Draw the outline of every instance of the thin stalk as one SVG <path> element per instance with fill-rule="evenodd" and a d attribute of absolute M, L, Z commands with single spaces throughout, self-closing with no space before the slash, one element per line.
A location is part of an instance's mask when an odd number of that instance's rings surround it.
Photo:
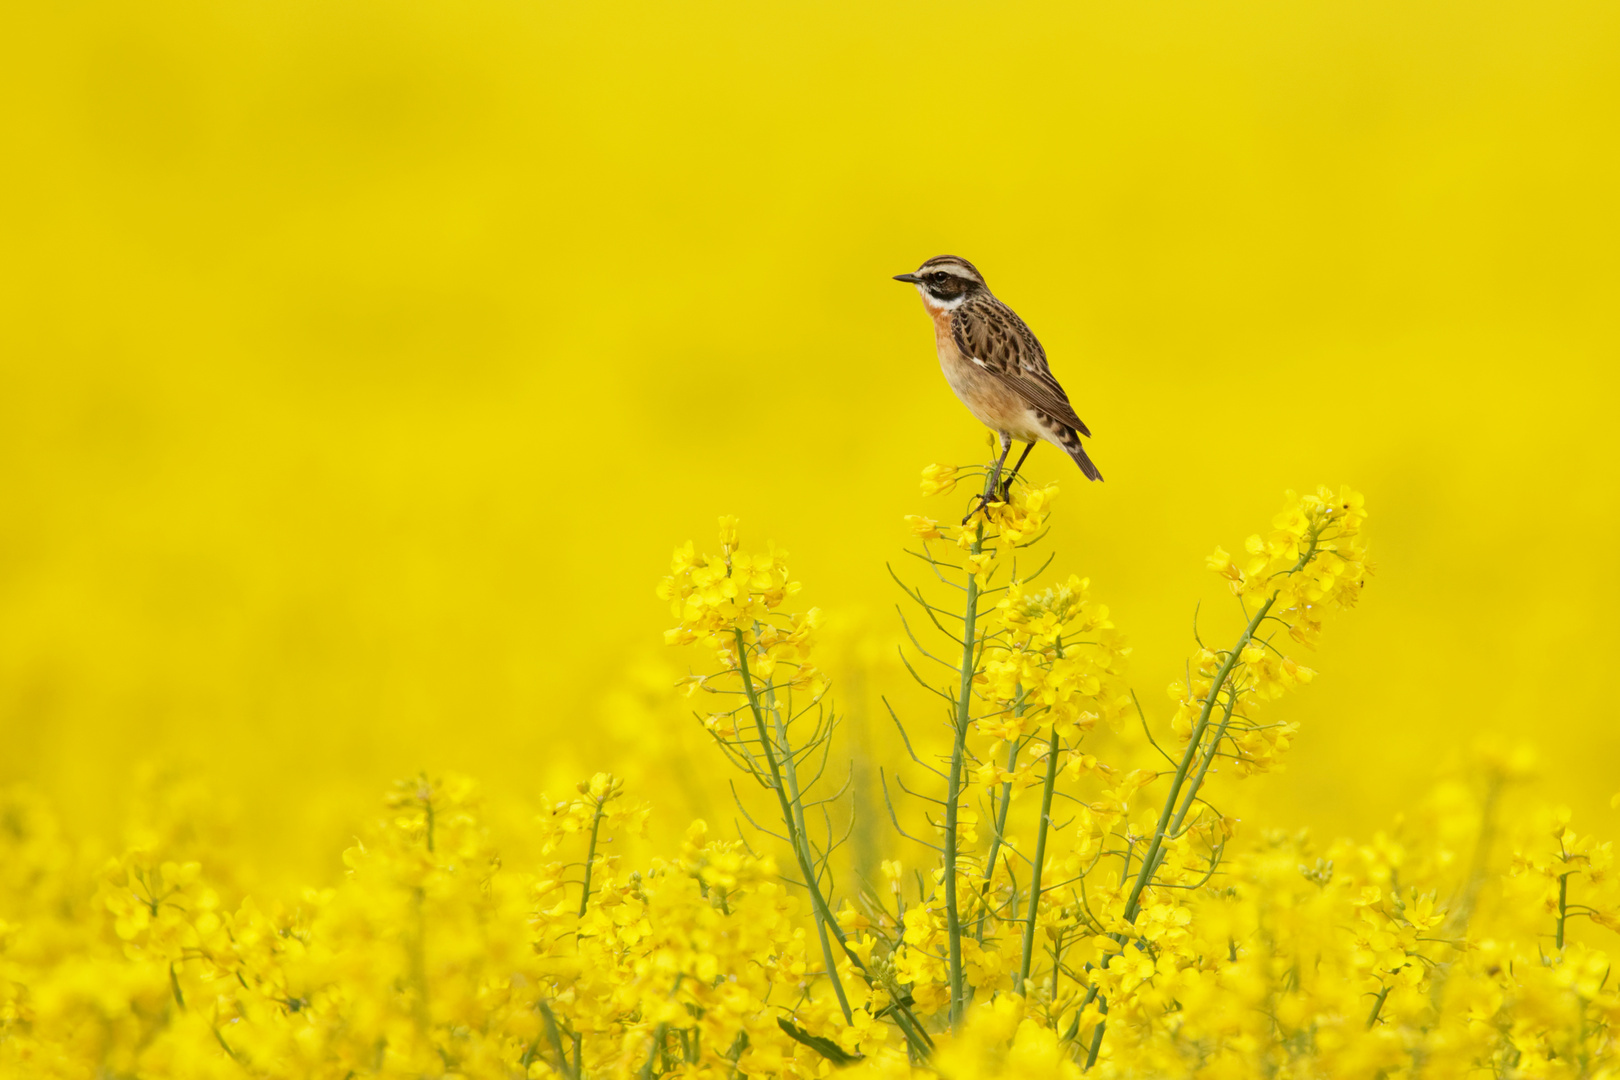
<path fill-rule="evenodd" d="M 849 945 L 820 888 L 809 849 L 793 756 L 779 713 L 773 711 L 780 743 L 774 743 L 767 731 L 764 719 L 765 707 L 753 685 L 746 657 L 746 643 L 740 630 L 733 630 L 738 652 L 738 665 L 750 710 L 755 720 L 760 745 L 771 774 L 771 788 L 777 794 L 784 824 L 788 830 L 790 843 L 810 894 L 827 973 L 847 1021 L 853 1017 L 833 957 L 829 933 L 850 960 L 871 983 L 871 976 L 865 963 Z M 932 1052 L 932 1042 L 909 1007 L 896 1002 L 893 1018 L 912 1049 L 919 1057 L 925 1058 Z M 781 766 L 774 748 L 777 744 L 783 749 Z"/>
<path fill-rule="evenodd" d="M 1108 999 L 1104 998 L 1097 1003 L 1102 1017 L 1096 1025 L 1088 1052 L 1087 1062 L 1084 1068 L 1088 1071 L 1096 1061 L 1106 1029 L 1106 1017 L 1108 1010 Z"/>
<path fill-rule="evenodd" d="M 640 1080 L 649 1080 L 653 1075 L 653 1070 L 664 1050 L 664 1045 L 667 1032 L 667 1023 L 661 1023 L 656 1027 L 653 1037 L 653 1042 L 647 1059 L 640 1071 Z"/>
<path fill-rule="evenodd" d="M 1202 743 L 1203 736 L 1209 725 L 1214 708 L 1241 653 L 1258 629 L 1277 597 L 1275 593 L 1257 611 L 1219 669 L 1210 692 L 1203 703 L 1199 717 L 1180 762 L 1151 841 L 1129 895 L 1123 914 L 1127 922 L 1133 923 L 1140 909 L 1140 898 L 1157 866 L 1158 859 L 1164 840 L 1170 831 L 1170 822 L 1188 775 L 1190 767 Z M 1188 790 L 1188 806 L 1196 795 L 1204 775 L 1200 771 L 1197 785 Z M 1235 690 L 1228 690 L 1228 698 L 1235 698 Z"/>
<path fill-rule="evenodd" d="M 1201 789 L 1205 778 L 1224 738 L 1236 706 L 1237 696 L 1235 691 L 1228 694 L 1221 719 L 1214 736 L 1208 743 L 1206 749 L 1178 810 L 1171 822 L 1168 835 L 1173 837 L 1179 835 L 1183 824 Z"/>
<path fill-rule="evenodd" d="M 775 723 L 778 745 L 782 749 L 781 764 L 783 776 L 786 781 L 793 818 L 789 823 L 790 833 L 802 845 L 801 864 L 808 876 L 814 874 L 814 858 L 808 847 L 808 832 L 804 817 L 802 797 L 786 725 L 770 691 L 770 711 Z M 819 940 L 828 970 L 847 1021 L 851 1019 L 851 1012 L 834 965 L 834 955 L 828 932 L 831 913 L 824 899 L 817 911 L 816 923 Z M 807 885 L 811 885 L 818 899 L 821 891 L 818 879 L 807 876 Z"/>
<path fill-rule="evenodd" d="M 579 1076 L 577 1069 L 571 1069 L 569 1059 L 563 1047 L 558 1026 L 553 1012 L 548 1003 L 542 1000 L 538 1004 L 543 1016 L 545 1035 L 552 1045 L 558 1060 L 557 1072 L 571 1080 L 578 1080 Z"/>
<path fill-rule="evenodd" d="M 1470 864 L 1469 875 L 1460 899 L 1442 927 L 1442 937 L 1461 937 L 1465 932 L 1485 879 L 1494 832 L 1496 808 L 1502 785 L 1502 778 L 1498 775 L 1489 781 L 1481 813 L 1481 825 Z M 1430 980 L 1429 994 L 1432 1007 L 1439 1010 L 1456 958 L 1437 966 Z M 1414 1049 L 1410 1074 L 1415 1080 L 1423 1075 L 1427 1066 L 1428 1044 L 1420 1044 Z M 1379 996 L 1369 1020 L 1369 1029 L 1376 1018 L 1389 991 L 1387 986 Z"/>
<path fill-rule="evenodd" d="M 978 575 L 969 574 L 964 607 L 959 693 L 954 721 L 953 743 L 948 776 L 944 831 L 944 870 L 950 994 L 949 1023 L 953 1031 L 961 1022 L 965 999 L 961 923 L 957 882 L 958 817 L 963 781 L 966 736 L 972 716 L 972 688 L 976 667 L 976 623 L 980 590 Z M 970 553 L 976 555 L 983 551 L 984 521 L 977 521 Z M 987 503 L 993 490 L 997 473 L 987 480 L 984 496 Z"/>
<path fill-rule="evenodd" d="M 1227 654 L 1204 701 L 1161 811 L 1153 836 L 1143 856 L 1138 873 L 1131 887 L 1123 913 L 1126 922 L 1133 924 L 1140 911 L 1141 896 L 1157 869 L 1163 842 L 1171 830 L 1171 824 L 1193 763 L 1197 757 L 1214 710 L 1243 649 L 1247 646 L 1277 599 L 1278 593 L 1273 593 L 1249 621 L 1235 646 Z M 1084 1068 L 1088 1071 L 1095 1063 L 1107 1023 L 1098 1023 Z M 1207 761 L 1204 769 L 1200 769 L 1193 786 L 1187 789 L 1187 800 L 1176 820 L 1181 822 L 1201 786 L 1207 767 Z M 1221 726 L 1222 733 L 1235 703 L 1236 690 L 1227 689 L 1229 704 Z M 1125 934 L 1110 935 L 1122 946 L 1125 941 Z M 1104 967 L 1112 958 L 1112 954 L 1103 960 Z"/>
<path fill-rule="evenodd" d="M 1376 999 L 1366 1023 L 1366 1028 L 1370 1030 L 1377 1022 L 1382 1008 L 1391 990 L 1391 986 L 1385 986 L 1381 990 Z"/>
<path fill-rule="evenodd" d="M 813 909 L 827 972 L 846 1022 L 852 1021 L 852 1012 L 838 973 L 825 925 L 834 919 L 820 889 L 802 823 L 802 805 L 793 768 L 791 751 L 783 755 L 793 786 L 791 796 L 764 720 L 764 708 L 754 687 L 747 663 L 747 647 L 741 629 L 734 629 L 738 665 L 748 702 L 755 721 L 761 747 L 771 772 L 773 789 L 778 796 L 782 817 L 813 904 Z M 780 735 L 785 745 L 785 734 L 781 733 L 780 714 L 775 717 Z"/>
<path fill-rule="evenodd" d="M 1033 960 L 1035 934 L 1046 843 L 1050 822 L 1050 813 L 1056 778 L 1060 747 L 1060 740 L 1054 728 L 1048 747 L 1047 771 L 1044 780 L 1041 810 L 1032 867 L 1032 879 L 1029 893 L 1028 912 L 1023 934 L 1022 956 L 1018 988 L 1020 993 L 1025 992 L 1025 984 L 1029 977 Z"/>
<path fill-rule="evenodd" d="M 425 808 L 426 842 L 427 849 L 430 853 L 435 851 L 435 812 L 432 799 L 431 792 L 428 797 L 422 800 Z"/>
<path fill-rule="evenodd" d="M 426 972 L 425 939 L 424 891 L 420 886 L 412 891 L 412 934 L 408 941 L 408 959 L 411 980 L 417 992 L 413 1004 L 413 1015 L 423 1039 L 429 1039 L 432 1026 L 428 997 L 428 981 Z"/>
<path fill-rule="evenodd" d="M 1558 915 L 1556 929 L 1556 946 L 1558 950 L 1563 951 L 1565 943 L 1565 930 L 1567 915 L 1567 879 L 1570 873 L 1566 873 L 1559 876 Z"/>
<path fill-rule="evenodd" d="M 598 802 L 593 818 L 584 873 L 582 895 L 578 915 L 582 919 L 587 915 L 595 853 L 598 840 L 600 824 L 604 815 L 606 798 Z"/>
<path fill-rule="evenodd" d="M 1003 783 L 996 813 L 994 830 L 982 880 L 981 890 L 986 897 L 985 909 L 981 911 L 975 933 L 977 940 L 982 943 L 989 912 L 988 893 L 1005 830 L 1010 804 L 1012 784 L 1010 780 Z M 1010 774 L 1015 767 L 1019 741 L 1015 739 L 1009 743 L 1006 771 Z M 1021 701 L 1015 708 L 1015 715 L 1022 715 L 1023 705 Z"/>

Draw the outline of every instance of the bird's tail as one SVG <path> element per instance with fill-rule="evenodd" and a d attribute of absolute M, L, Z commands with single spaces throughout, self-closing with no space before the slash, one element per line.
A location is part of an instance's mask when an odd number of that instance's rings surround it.
<path fill-rule="evenodd" d="M 1083 449 L 1078 433 L 1072 429 L 1064 427 L 1060 429 L 1059 444 L 1075 461 L 1087 478 L 1094 481 L 1103 481 L 1102 475 Z"/>

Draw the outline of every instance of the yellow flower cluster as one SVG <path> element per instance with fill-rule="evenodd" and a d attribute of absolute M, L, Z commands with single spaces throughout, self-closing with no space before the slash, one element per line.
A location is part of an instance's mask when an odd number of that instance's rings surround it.
<path fill-rule="evenodd" d="M 971 576 L 987 576 L 1002 556 L 1011 555 L 1040 536 L 1051 511 L 1051 504 L 1059 492 L 1056 484 L 1050 484 L 1040 488 L 1022 485 L 1007 493 L 989 493 L 983 501 L 978 500 L 968 518 L 959 526 L 947 524 L 922 515 L 906 515 L 905 520 L 915 536 L 925 541 L 945 540 L 957 547 L 964 562 L 963 567 Z M 960 477 L 957 467 L 934 464 L 924 468 L 921 489 L 924 495 L 950 493 Z"/>
<path fill-rule="evenodd" d="M 1082 936 L 1078 886 L 1089 858 L 1081 831 L 1035 828 L 1028 851 L 1024 839 L 1032 833 L 1013 808 L 1027 794 L 1040 800 L 1040 821 L 1049 818 L 1058 779 L 1070 784 L 1113 771 L 1081 748 L 1082 739 L 1101 721 L 1115 727 L 1132 707 L 1122 676 L 1130 650 L 1109 619 L 1107 608 L 1091 598 L 1088 581 L 1072 576 L 1065 582 L 1039 590 L 1022 581 L 1009 582 L 989 614 L 983 649 L 973 688 L 979 707 L 966 748 L 972 759 L 964 800 L 985 807 L 985 814 L 968 809 L 961 814 L 957 868 L 966 902 L 961 920 L 974 929 L 961 943 L 965 983 L 977 993 L 1019 989 L 1036 996 L 1050 1017 L 1061 1013 L 1080 989 L 1054 978 L 1044 948 Z M 949 999 L 949 919 L 942 890 L 895 916 L 904 928 L 894 950 L 894 971 L 926 1015 L 946 1007 Z M 1017 491 L 1004 511 L 992 507 L 991 517 L 1037 514 L 1053 494 L 1050 489 L 1037 492 L 1033 507 Z M 981 835 L 989 847 L 977 851 Z"/>
<path fill-rule="evenodd" d="M 207 867 L 241 858 L 230 850 L 130 850 L 96 869 L 38 799 L 15 789 L 0 797 L 4 919 L 0 924 L 0 1074 L 10 1077 L 823 1076 L 838 1052 L 852 1079 L 1081 1077 L 1061 1010 L 980 979 L 984 990 L 955 1034 L 937 1030 L 927 1068 L 918 1069 L 898 1039 L 884 1039 L 885 993 L 868 993 L 848 1024 L 827 1003 L 803 903 L 781 882 L 774 863 L 692 825 L 677 857 L 625 875 L 603 859 L 582 916 L 579 882 L 560 879 L 561 864 L 509 865 L 492 849 L 471 783 L 455 778 L 439 785 L 410 780 L 390 796 L 391 812 L 346 853 L 343 883 L 278 902 L 231 898 Z M 1419 819 L 1397 834 L 1319 847 L 1302 835 L 1265 834 L 1227 858 L 1218 884 L 1190 892 L 1173 947 L 1195 961 L 1181 967 L 1131 945 L 1109 970 L 1109 1039 L 1091 1074 L 1107 1077 L 1402 1077 L 1406 1076 L 1609 1077 L 1620 1075 L 1620 1003 L 1607 954 L 1577 934 L 1580 924 L 1608 933 L 1620 915 L 1611 844 L 1577 836 L 1562 813 L 1507 832 L 1512 854 L 1471 913 L 1458 869 L 1471 860 L 1436 837 L 1492 831 L 1475 804 L 1445 803 L 1462 825 Z M 576 866 L 613 781 L 601 775 L 533 820 L 535 839 Z M 614 808 L 613 828 L 633 828 L 644 807 Z"/>
<path fill-rule="evenodd" d="M 1071 575 L 1065 582 L 1041 590 L 1016 580 L 1009 584 L 996 605 L 993 623 L 1001 632 L 988 639 L 980 683 L 981 695 L 1000 705 L 1001 714 L 979 720 L 979 730 L 1002 742 L 1031 733 L 1040 725 L 1051 725 L 1055 734 L 1071 745 L 1103 719 L 1115 725 L 1131 711 L 1129 691 L 1122 680 L 1130 649 L 1109 618 L 1108 608 L 1090 598 L 1090 581 Z"/>
<path fill-rule="evenodd" d="M 696 557 L 691 542 L 675 551 L 671 574 L 658 588 L 682 622 L 665 636 L 667 644 L 707 643 L 714 651 L 719 671 L 689 676 L 685 686 L 737 702 L 730 710 L 711 713 L 703 722 L 729 760 L 776 798 L 781 834 L 789 846 L 801 882 L 806 890 L 824 975 L 832 987 L 832 998 L 805 995 L 783 1027 L 796 1041 L 841 1062 L 884 1042 L 889 1027 L 876 1021 L 884 1013 L 896 1014 L 905 1037 L 918 1052 L 928 1047 L 908 1004 L 895 1004 L 884 979 L 871 968 L 872 939 L 851 934 L 867 925 L 848 909 L 835 915 L 825 882 L 831 879 L 831 842 L 816 843 L 806 826 L 806 813 L 827 805 L 811 791 L 820 774 L 802 783 L 798 767 L 818 752 L 823 762 L 836 722 L 821 705 L 827 681 L 811 660 L 820 611 L 785 616 L 778 609 L 800 587 L 788 581 L 784 557 L 773 549 L 764 555 L 751 555 L 737 546 L 736 519 L 721 518 L 719 556 Z M 809 694 L 809 704 L 795 704 L 795 694 Z"/>
<path fill-rule="evenodd" d="M 288 895 L 252 894 L 250 857 L 210 833 L 196 792 L 164 788 L 114 858 L 66 834 L 46 805 L 23 790 L 0 792 L 0 1078 L 454 1078 L 849 1077 L 853 1080 L 998 1080 L 1102 1078 L 1620 1078 L 1620 1000 L 1604 939 L 1620 929 L 1620 886 L 1610 842 L 1581 834 L 1565 812 L 1512 807 L 1522 757 L 1491 749 L 1391 831 L 1321 845 L 1300 832 L 1238 826 L 1211 806 L 1215 761 L 1265 769 L 1287 743 L 1253 714 L 1258 704 L 1307 676 L 1280 651 L 1285 641 L 1315 644 L 1325 612 L 1351 605 L 1366 573 L 1361 500 L 1347 491 L 1294 498 L 1241 565 L 1218 552 L 1211 564 L 1232 584 L 1245 620 L 1235 644 L 1199 652 L 1170 719 L 1140 715 L 1124 677 L 1130 649 L 1082 577 L 1045 584 L 1019 565 L 1044 530 L 1055 490 L 1022 486 L 980 502 L 961 527 L 913 518 L 924 560 L 959 607 L 906 587 L 958 654 L 943 688 L 949 743 L 911 745 L 934 863 L 907 868 L 898 842 L 881 846 L 886 887 L 838 888 L 849 875 L 818 780 L 837 726 L 813 652 L 817 615 L 783 611 L 795 592 L 780 552 L 745 552 L 729 519 L 716 557 L 683 546 L 660 590 L 679 620 L 670 642 L 707 644 L 717 661 L 687 687 L 737 704 L 704 719 L 719 750 L 775 804 L 753 841 L 715 839 L 699 820 L 676 849 L 625 869 L 613 840 L 639 831 L 650 812 L 603 772 L 501 833 L 476 786 L 463 778 L 404 780 L 343 856 L 340 881 Z M 1149 743 L 1164 768 L 1122 769 L 1087 752 L 1087 738 L 1101 726 L 1120 744 L 1156 726 L 1182 740 Z M 933 469 L 926 482 L 948 491 L 955 470 Z"/>
<path fill-rule="evenodd" d="M 786 617 L 779 611 L 788 598 L 800 592 L 800 584 L 789 579 L 785 553 L 772 546 L 757 554 L 740 550 L 737 543 L 737 518 L 720 518 L 720 554 L 698 556 L 691 541 L 674 551 L 670 575 L 659 584 L 658 596 L 667 601 L 679 624 L 665 633 L 666 644 L 677 645 L 699 642 L 712 648 L 724 674 L 734 674 L 747 663 L 755 675 L 770 681 L 779 665 L 785 665 L 787 686 L 819 696 L 826 688 L 826 677 L 810 662 L 811 640 L 822 619 L 818 608 Z M 687 683 L 688 693 L 707 687 L 708 678 L 694 675 Z"/>
<path fill-rule="evenodd" d="M 1179 949 L 1187 964 L 1159 961 L 1145 986 L 1110 1009 L 1109 1052 L 1117 1075 L 1433 1076 L 1588 1077 L 1616 1075 L 1620 998 L 1606 981 L 1610 960 L 1594 947 L 1551 938 L 1559 913 L 1515 901 L 1510 877 L 1476 912 L 1454 870 L 1469 855 L 1433 842 L 1436 831 L 1360 844 L 1342 841 L 1319 850 L 1301 836 L 1271 836 L 1224 866 L 1224 886 L 1195 895 L 1187 939 Z M 1487 844 L 1490 822 L 1468 822 Z M 1521 832 L 1514 843 L 1530 847 L 1534 840 Z"/>
<path fill-rule="evenodd" d="M 825 1059 L 783 1032 L 767 1002 L 802 998 L 814 979 L 800 902 L 788 894 L 772 862 L 708 837 L 703 822 L 693 823 L 679 856 L 624 875 L 601 851 L 612 835 L 635 830 L 648 808 L 627 804 L 616 779 L 599 773 L 572 799 L 549 805 L 530 825 L 531 847 L 567 860 L 510 866 L 491 845 L 471 782 L 404 782 L 388 799 L 391 814 L 342 855 L 347 872 L 339 886 L 264 905 L 251 898 L 229 900 L 206 866 L 232 858 L 227 851 L 201 852 L 203 860 L 178 861 L 164 850 L 130 850 L 100 870 L 80 874 L 78 855 L 37 800 L 13 791 L 2 799 L 5 920 L 0 928 L 0 1075 L 23 1077 L 454 1077 L 696 1075 L 817 1075 Z"/>
<path fill-rule="evenodd" d="M 1178 703 L 1170 727 L 1183 741 L 1191 737 L 1206 701 L 1218 696 L 1225 730 L 1235 751 L 1235 765 L 1247 775 L 1271 770 L 1298 731 L 1295 724 L 1260 724 L 1252 715 L 1253 707 L 1310 681 L 1316 672 L 1283 652 L 1270 626 L 1286 630 L 1287 638 L 1310 649 L 1316 647 L 1325 613 L 1354 606 L 1370 568 L 1359 534 L 1366 515 L 1363 496 L 1345 487 L 1336 492 L 1321 487 L 1315 495 L 1288 494 L 1288 505 L 1275 516 L 1271 533 L 1251 535 L 1245 545 L 1247 556 L 1241 566 L 1219 546 L 1206 562 L 1243 602 L 1249 626 L 1235 650 L 1199 649 L 1189 661 L 1189 676 L 1171 683 L 1168 694 Z"/>

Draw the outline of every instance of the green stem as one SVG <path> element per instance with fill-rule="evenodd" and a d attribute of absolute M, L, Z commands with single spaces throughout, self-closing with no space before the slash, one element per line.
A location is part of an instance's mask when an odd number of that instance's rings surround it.
<path fill-rule="evenodd" d="M 1005 829 L 1010 803 L 1012 784 L 1010 780 L 1003 783 L 996 813 L 994 830 L 981 884 L 981 890 L 985 897 L 985 905 L 980 914 L 975 933 L 977 940 L 982 944 L 989 911 L 988 895 Z M 1016 764 L 1018 743 L 1016 739 L 1009 742 L 1006 770 L 1010 775 Z M 1015 708 L 1015 716 L 1023 715 L 1022 701 Z"/>
<path fill-rule="evenodd" d="M 1218 671 L 1211 690 L 1204 701 L 1197 721 L 1172 783 L 1153 836 L 1129 895 L 1124 911 L 1125 921 L 1133 923 L 1140 909 L 1140 898 L 1157 867 L 1158 857 L 1164 841 L 1171 831 L 1170 823 L 1191 765 L 1199 750 L 1216 704 L 1242 651 L 1249 643 L 1277 598 L 1275 593 L 1260 608 L 1249 622 L 1237 643 L 1229 653 Z M 1197 794 L 1203 778 L 1201 771 L 1195 785 L 1188 789 L 1187 807 Z M 1235 689 L 1227 692 L 1229 700 L 1228 717 L 1235 701 Z M 1184 818 L 1186 811 L 1185 805 L 1180 816 Z"/>
<path fill-rule="evenodd" d="M 550 1042 L 557 1056 L 558 1063 L 557 1072 L 570 1080 L 578 1080 L 579 1076 L 577 1070 L 571 1069 L 568 1057 L 563 1047 L 558 1025 L 554 1014 L 548 1003 L 542 1000 L 538 1004 L 543 1017 L 545 1035 Z"/>
<path fill-rule="evenodd" d="M 1569 872 L 1559 876 L 1558 916 L 1556 930 L 1556 946 L 1561 952 L 1565 944 L 1565 927 L 1567 915 L 1567 880 Z"/>
<path fill-rule="evenodd" d="M 791 751 L 779 714 L 773 713 L 784 753 L 782 765 L 786 767 L 786 782 L 763 717 L 765 707 L 754 688 L 747 661 L 745 640 L 740 630 L 734 629 L 739 671 L 759 738 L 772 778 L 771 788 L 777 794 L 784 824 L 788 830 L 790 843 L 810 894 L 827 972 L 847 1022 L 853 1018 L 833 957 L 829 933 L 857 969 L 871 982 L 871 976 L 866 964 L 850 946 L 817 882 L 803 824 L 802 807 Z M 909 1044 L 919 1056 L 925 1058 L 931 1053 L 932 1043 L 910 1009 L 896 1001 L 893 1018 Z M 790 783 L 792 792 L 791 801 L 787 791 Z"/>
<path fill-rule="evenodd" d="M 1063 973 L 1062 960 L 1064 945 L 1064 932 L 1060 926 L 1056 932 L 1053 947 L 1053 977 L 1052 996 L 1054 1000 L 1059 999 L 1059 990 Z M 1058 1014 L 1052 1012 L 1050 1004 L 1047 1005 L 1048 1027 L 1055 1027 L 1058 1019 Z"/>
<path fill-rule="evenodd" d="M 661 1022 L 654 1031 L 653 1044 L 649 1051 L 649 1055 L 640 1072 L 640 1080 L 649 1080 L 653 1075 L 653 1069 L 663 1051 L 667 1030 L 667 1024 Z"/>
<path fill-rule="evenodd" d="M 778 739 L 778 746 L 782 749 L 781 766 L 788 788 L 789 799 L 792 809 L 791 835 L 796 836 L 803 848 L 801 863 L 807 875 L 814 874 L 814 858 L 808 847 L 808 832 L 804 818 L 802 796 L 799 786 L 788 733 L 779 708 L 771 694 L 770 709 Z M 852 1015 L 834 964 L 834 954 L 828 932 L 828 925 L 833 919 L 829 903 L 822 897 L 816 920 L 818 937 L 828 971 L 847 1022 Z M 819 881 L 807 876 L 807 884 L 812 884 L 814 893 L 821 899 Z"/>
<path fill-rule="evenodd" d="M 1391 986 L 1385 986 L 1381 990 L 1376 999 L 1366 1023 L 1366 1028 L 1370 1030 L 1376 1023 L 1378 1019 L 1383 1005 L 1391 990 Z"/>
<path fill-rule="evenodd" d="M 1202 784 L 1205 771 L 1201 769 L 1189 790 L 1180 816 L 1175 813 L 1193 762 L 1197 757 L 1217 703 L 1242 651 L 1250 642 L 1279 595 L 1274 592 L 1249 621 L 1235 646 L 1227 654 L 1204 701 L 1162 808 L 1154 833 L 1127 898 L 1122 917 L 1132 925 L 1140 911 L 1141 896 L 1157 870 L 1161 850 L 1165 839 L 1172 831 L 1171 824 L 1173 815 L 1179 826 Z M 1106 1024 L 1099 1023 L 1085 1065 L 1087 1071 L 1095 1064 Z M 1236 688 L 1228 690 L 1228 705 L 1220 730 L 1222 734 L 1235 704 Z M 1122 946 L 1127 938 L 1124 934 L 1116 933 L 1110 936 Z M 1103 960 L 1104 967 L 1112 958 L 1112 954 Z"/>
<path fill-rule="evenodd" d="M 411 980 L 416 990 L 413 1006 L 413 1014 L 423 1039 L 431 1041 L 431 1013 L 428 1001 L 429 990 L 426 969 L 425 944 L 424 888 L 418 887 L 412 891 L 412 935 L 408 942 L 408 958 Z"/>
<path fill-rule="evenodd" d="M 747 645 L 741 630 L 734 629 L 737 651 L 737 661 L 747 699 L 755 721 L 761 747 L 770 769 L 773 789 L 778 796 L 782 818 L 807 888 L 813 901 L 813 909 L 827 973 L 846 1021 L 852 1021 L 852 1012 L 838 973 L 826 928 L 834 919 L 826 900 L 821 893 L 803 826 L 802 804 L 791 756 L 779 713 L 775 717 L 780 744 L 784 749 L 784 761 L 779 765 L 774 742 L 765 725 L 764 708 L 754 687 L 747 661 Z M 786 766 L 789 779 L 785 783 L 782 765 Z"/>
<path fill-rule="evenodd" d="M 582 919 L 587 915 L 596 846 L 598 841 L 599 829 L 604 813 L 606 800 L 598 801 L 593 818 L 584 873 L 581 901 L 578 916 Z"/>
<path fill-rule="evenodd" d="M 427 849 L 430 853 L 435 851 L 435 812 L 431 795 L 423 800 L 425 805 L 426 845 Z"/>
<path fill-rule="evenodd" d="M 1084 1070 L 1089 1070 L 1094 1064 L 1099 1053 L 1106 1029 L 1106 1017 L 1108 1010 L 1108 1003 L 1106 999 L 1102 999 L 1099 1003 L 1099 1009 L 1102 1017 L 1095 1027 Z"/>
<path fill-rule="evenodd" d="M 965 756 L 965 742 L 972 715 L 971 707 L 973 678 L 976 672 L 976 624 L 979 589 L 978 575 L 969 573 L 966 589 L 959 691 L 953 727 L 953 742 L 947 785 L 944 834 L 944 870 L 950 994 L 949 1024 L 954 1031 L 961 1021 L 965 999 L 962 953 L 962 933 L 957 882 L 958 822 Z M 975 536 L 969 552 L 974 555 L 983 553 L 984 523 L 982 518 L 975 525 Z M 986 483 L 985 496 L 987 501 L 994 487 L 996 475 L 992 474 Z"/>
<path fill-rule="evenodd" d="M 1017 987 L 1020 993 L 1026 992 L 1025 985 L 1029 977 L 1033 960 L 1035 934 L 1046 843 L 1050 822 L 1050 814 L 1060 754 L 1060 740 L 1054 728 L 1048 747 L 1047 771 L 1044 780 L 1041 811 L 1036 839 L 1028 906 L 1028 913 L 1024 929 L 1020 977 Z"/>
<path fill-rule="evenodd" d="M 1183 824 L 1201 789 L 1205 778 L 1224 738 L 1236 706 L 1237 695 L 1235 691 L 1228 693 L 1222 716 L 1213 738 L 1209 741 L 1195 774 L 1186 789 L 1186 793 L 1177 812 L 1170 825 L 1168 835 L 1172 837 L 1179 835 Z"/>

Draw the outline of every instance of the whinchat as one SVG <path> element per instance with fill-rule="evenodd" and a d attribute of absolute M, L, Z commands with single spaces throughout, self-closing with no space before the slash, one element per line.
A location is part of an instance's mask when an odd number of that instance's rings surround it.
<path fill-rule="evenodd" d="M 1091 435 L 1050 370 L 1043 347 L 1022 319 L 991 293 L 982 275 L 965 259 L 944 254 L 927 260 L 916 272 L 896 275 L 895 280 L 915 285 L 934 324 L 938 356 L 945 378 L 959 399 L 978 420 L 997 433 L 1002 447 L 988 491 L 995 491 L 1014 438 L 1029 443 L 1000 490 L 1003 498 L 1035 443 L 1044 439 L 1070 455 L 1089 479 L 1102 481 L 1102 476 L 1081 446 L 1080 435 Z"/>

